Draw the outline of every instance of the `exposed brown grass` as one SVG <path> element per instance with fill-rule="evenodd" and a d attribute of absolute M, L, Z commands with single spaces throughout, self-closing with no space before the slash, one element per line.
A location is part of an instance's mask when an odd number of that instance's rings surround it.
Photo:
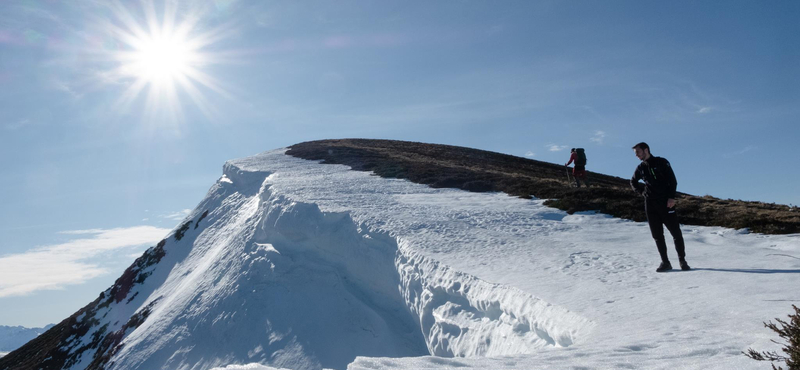
<path fill-rule="evenodd" d="M 567 182 L 565 166 L 503 154 L 462 147 L 401 141 L 356 139 L 343 139 L 306 142 L 291 146 L 287 154 L 310 160 L 320 160 L 326 163 L 347 165 L 358 171 L 371 171 L 382 177 L 401 178 L 438 188 L 456 188 L 477 192 L 499 191 L 524 198 L 548 199 L 546 204 L 572 213 L 592 210 L 635 221 L 644 221 L 643 199 L 631 190 L 627 179 L 592 172 L 588 172 L 591 188 L 571 188 Z M 748 228 L 754 232 L 770 234 L 800 233 L 800 210 L 785 205 L 720 199 L 709 196 L 701 197 L 678 193 L 678 207 L 681 223 L 689 225 L 721 226 L 739 229 Z"/>

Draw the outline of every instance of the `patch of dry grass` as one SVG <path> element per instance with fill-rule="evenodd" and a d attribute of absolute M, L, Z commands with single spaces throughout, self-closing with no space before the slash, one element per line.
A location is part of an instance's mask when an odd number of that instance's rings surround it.
<path fill-rule="evenodd" d="M 326 163 L 347 165 L 358 171 L 371 171 L 382 177 L 401 178 L 438 188 L 455 188 L 477 192 L 500 191 L 519 197 L 549 199 L 546 204 L 572 213 L 592 210 L 635 221 L 645 221 L 643 199 L 631 191 L 627 179 L 587 171 L 592 188 L 569 188 L 564 166 L 504 154 L 461 147 L 400 141 L 357 139 L 343 139 L 306 142 L 291 146 L 287 154 L 310 160 L 320 160 Z M 800 210 L 785 205 L 720 199 L 709 196 L 701 197 L 680 193 L 678 197 L 678 210 L 681 223 L 689 225 L 721 226 L 739 229 L 748 228 L 754 232 L 770 234 L 800 233 Z"/>

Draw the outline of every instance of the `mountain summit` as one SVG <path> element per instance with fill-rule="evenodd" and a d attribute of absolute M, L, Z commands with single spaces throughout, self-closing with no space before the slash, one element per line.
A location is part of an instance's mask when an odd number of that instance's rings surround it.
<path fill-rule="evenodd" d="M 463 175 L 487 163 L 468 156 L 461 167 L 445 172 L 455 147 L 438 146 L 438 160 L 423 172 L 433 182 L 420 180 L 416 174 L 427 157 L 402 150 L 403 142 L 349 141 L 350 148 L 320 142 L 275 150 L 225 163 L 222 175 L 198 206 L 167 237 L 134 262 L 112 286 L 91 303 L 40 336 L 0 360 L 0 369 L 201 369 L 248 364 L 250 368 L 331 369 L 440 368 L 551 368 L 573 366 L 610 369 L 632 364 L 646 368 L 673 368 L 677 361 L 707 369 L 757 368 L 739 353 L 752 345 L 767 347 L 769 333 L 760 334 L 763 320 L 782 315 L 791 298 L 782 288 L 800 275 L 798 235 L 757 235 L 720 227 L 685 226 L 687 250 L 697 268 L 693 272 L 658 275 L 652 272 L 656 258 L 646 225 L 592 212 L 566 212 L 546 206 L 526 184 L 536 181 L 553 182 L 544 175 L 524 180 L 522 197 L 511 197 L 496 176 L 506 176 L 508 167 L 500 160 L 481 177 Z M 389 156 L 396 161 L 380 160 L 364 148 L 368 144 Z M 600 185 L 612 188 L 617 180 L 605 176 Z M 521 161 L 533 171 L 548 166 Z M 317 160 L 346 162 L 347 166 L 324 164 Z"/>

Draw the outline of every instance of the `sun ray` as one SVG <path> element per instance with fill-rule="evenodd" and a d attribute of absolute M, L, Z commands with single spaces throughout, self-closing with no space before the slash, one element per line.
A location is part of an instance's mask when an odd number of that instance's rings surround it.
<path fill-rule="evenodd" d="M 198 70 L 193 68 L 188 68 L 185 75 L 191 79 L 191 80 L 195 81 L 213 91 L 228 98 L 232 99 L 233 97 L 226 89 L 222 87 L 220 83 L 214 78 L 209 75 Z"/>
<path fill-rule="evenodd" d="M 128 111 L 135 100 L 140 94 L 147 86 L 147 82 L 143 79 L 139 79 L 132 84 L 123 92 L 122 96 L 118 99 L 114 105 L 114 109 L 123 109 L 124 111 Z"/>
<path fill-rule="evenodd" d="M 213 110 L 213 106 L 207 99 L 191 81 L 185 77 L 181 77 L 178 81 L 193 101 L 196 107 L 201 110 L 202 114 L 207 117 L 211 117 L 216 118 L 217 116 L 216 110 Z"/>

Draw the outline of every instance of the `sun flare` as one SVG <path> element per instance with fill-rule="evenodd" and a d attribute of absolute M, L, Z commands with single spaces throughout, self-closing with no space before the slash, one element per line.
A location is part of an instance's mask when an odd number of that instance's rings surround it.
<path fill-rule="evenodd" d="M 209 65 L 220 62 L 221 58 L 207 49 L 227 36 L 226 31 L 218 29 L 200 32 L 198 25 L 200 17 L 197 13 L 179 15 L 174 2 L 165 1 L 163 9 L 157 10 L 153 2 L 145 0 L 143 4 L 143 17 L 125 7 L 122 3 L 114 2 L 112 6 L 115 19 L 107 22 L 105 28 L 119 46 L 109 54 L 116 65 L 112 75 L 120 82 L 127 86 L 118 103 L 120 107 L 129 110 L 134 102 L 146 91 L 146 114 L 153 115 L 167 113 L 171 118 L 179 120 L 183 111 L 180 96 L 189 97 L 207 117 L 213 113 L 213 103 L 204 95 L 209 92 L 226 96 L 230 96 L 213 77 L 202 70 Z"/>

